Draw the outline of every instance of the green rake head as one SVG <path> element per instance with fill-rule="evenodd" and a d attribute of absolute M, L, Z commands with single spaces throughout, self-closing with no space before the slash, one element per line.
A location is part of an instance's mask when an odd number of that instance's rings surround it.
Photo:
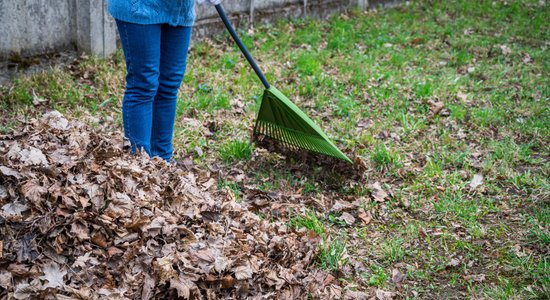
<path fill-rule="evenodd" d="M 338 149 L 326 135 L 314 122 L 283 94 L 271 85 L 264 93 L 254 129 L 254 135 L 258 136 L 262 135 L 279 142 L 285 147 L 291 149 L 303 149 L 333 157 L 352 163 L 350 159 Z"/>
<path fill-rule="evenodd" d="M 266 78 L 240 39 L 228 18 L 221 4 L 215 5 L 215 7 L 224 24 L 266 89 L 264 93 L 254 130 L 254 137 L 264 136 L 281 143 L 285 147 L 291 149 L 303 149 L 337 158 L 347 162 L 352 163 L 352 161 L 346 156 L 335 146 L 321 129 L 294 104 L 278 90 L 270 85 Z"/>

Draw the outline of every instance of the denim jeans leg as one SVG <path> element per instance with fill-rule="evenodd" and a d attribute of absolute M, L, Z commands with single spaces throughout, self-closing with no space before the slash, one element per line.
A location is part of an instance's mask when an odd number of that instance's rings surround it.
<path fill-rule="evenodd" d="M 172 154 L 172 143 L 176 111 L 176 107 L 178 91 L 184 76 L 186 65 L 187 54 L 191 37 L 192 28 L 179 26 L 176 27 L 165 24 L 162 27 L 161 37 L 160 64 L 159 86 L 153 104 L 153 117 L 151 139 L 151 152 L 153 156 L 158 156 L 170 162 Z"/>
<path fill-rule="evenodd" d="M 126 83 L 126 89 L 124 94 L 122 111 L 125 135 L 132 145 L 132 152 L 134 153 L 138 150 L 144 150 L 151 156 L 150 144 L 153 114 L 153 102 L 158 89 L 160 57 L 161 25 L 141 25 L 117 20 L 117 25 L 124 53 L 127 68 Z"/>

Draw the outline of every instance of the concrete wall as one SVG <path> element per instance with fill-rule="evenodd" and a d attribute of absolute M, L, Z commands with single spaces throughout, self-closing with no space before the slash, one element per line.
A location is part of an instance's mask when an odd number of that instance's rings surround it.
<path fill-rule="evenodd" d="M 0 61 L 14 55 L 27 56 L 36 55 L 71 49 L 102 56 L 108 56 L 116 50 L 116 26 L 106 10 L 106 0 L 0 0 Z M 394 3 L 400 0 L 225 0 L 224 6 L 234 24 L 238 27 L 283 17 L 297 17 L 310 16 L 321 17 L 356 6 L 365 9 L 370 6 L 386 3 Z M 197 22 L 193 33 L 195 39 L 221 32 L 223 28 L 214 8 L 210 6 L 197 5 Z"/>
<path fill-rule="evenodd" d="M 5 56 L 11 53 L 31 54 L 29 55 L 37 54 L 59 50 L 74 48 L 73 42 L 75 39 L 73 27 L 75 26 L 71 11 L 74 10 L 74 0 L 0 0 L 0 56 Z"/>

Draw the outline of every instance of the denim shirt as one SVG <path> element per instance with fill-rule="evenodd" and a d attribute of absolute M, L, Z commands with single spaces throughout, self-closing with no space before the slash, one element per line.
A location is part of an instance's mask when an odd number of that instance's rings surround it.
<path fill-rule="evenodd" d="M 192 26 L 195 19 L 194 0 L 108 0 L 108 9 L 113 18 L 127 22 L 146 25 L 147 24 L 169 24 L 173 26 Z"/>

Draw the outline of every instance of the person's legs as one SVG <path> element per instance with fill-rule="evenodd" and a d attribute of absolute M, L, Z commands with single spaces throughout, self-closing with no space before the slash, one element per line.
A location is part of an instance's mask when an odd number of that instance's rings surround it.
<path fill-rule="evenodd" d="M 153 104 L 158 88 L 160 57 L 161 25 L 143 25 L 125 22 L 117 20 L 117 25 L 124 53 L 127 68 L 126 85 L 122 110 L 125 135 L 132 145 L 132 152 L 135 153 L 137 149 L 142 149 L 151 155 L 151 144 L 150 146 L 153 114 Z"/>
<path fill-rule="evenodd" d="M 191 35 L 192 27 L 173 27 L 166 24 L 162 25 L 159 85 L 154 101 L 153 108 L 153 116 L 151 140 L 151 150 L 152 156 L 158 156 L 170 162 L 172 154 L 172 143 L 178 91 L 184 76 L 186 65 L 186 61 Z"/>

